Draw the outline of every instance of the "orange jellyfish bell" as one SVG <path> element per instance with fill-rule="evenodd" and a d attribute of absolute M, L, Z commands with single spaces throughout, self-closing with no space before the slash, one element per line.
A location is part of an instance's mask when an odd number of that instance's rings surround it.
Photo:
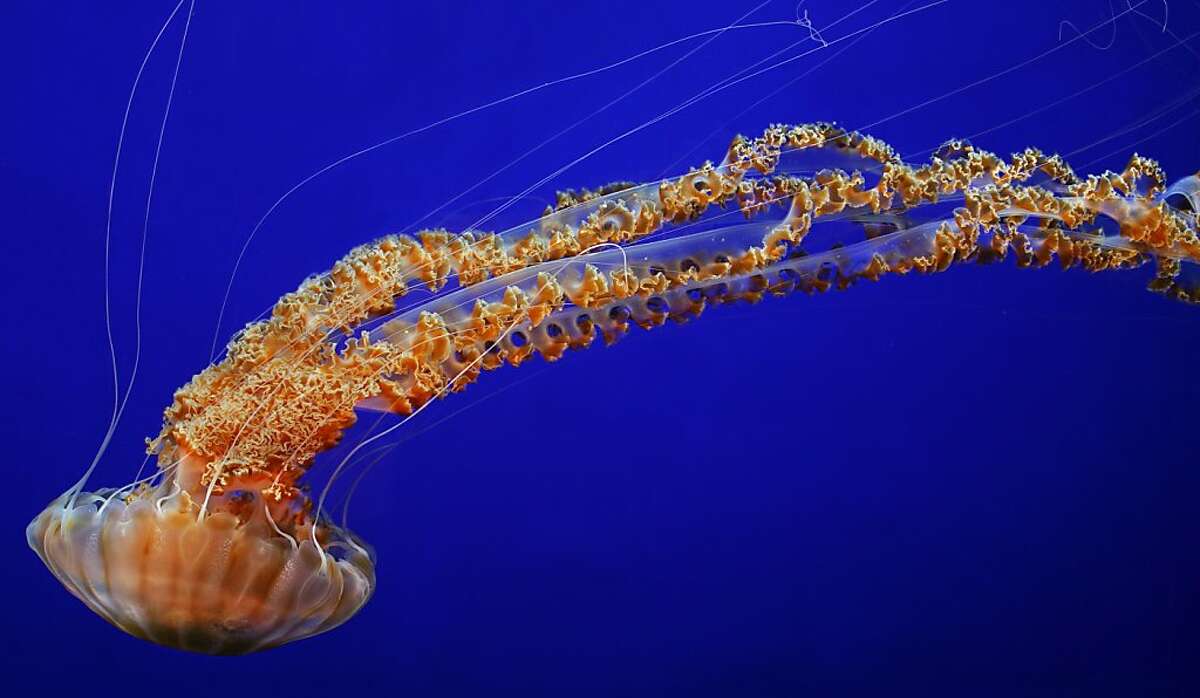
<path fill-rule="evenodd" d="M 270 518 L 268 510 L 256 494 L 241 490 L 225 496 L 214 511 L 198 516 L 196 503 L 168 480 L 158 487 L 146 488 L 123 497 L 121 490 L 62 495 L 27 526 L 27 541 L 62 584 L 97 614 L 131 635 L 173 648 L 211 654 L 243 654 L 276 646 L 331 630 L 353 616 L 369 600 L 375 585 L 373 555 L 348 533 L 324 521 L 317 529 L 315 544 L 311 532 L 284 533 Z"/>

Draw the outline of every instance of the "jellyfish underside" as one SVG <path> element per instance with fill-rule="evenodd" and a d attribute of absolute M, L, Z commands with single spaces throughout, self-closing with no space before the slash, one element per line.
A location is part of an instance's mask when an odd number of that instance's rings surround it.
<path fill-rule="evenodd" d="M 55 576 L 94 611 L 128 633 L 168 646 L 206 653 L 245 653 L 329 631 L 355 614 L 370 599 L 375 579 L 373 555 L 365 544 L 324 518 L 302 482 L 317 455 L 336 444 L 362 408 L 411 415 L 435 398 L 463 390 L 485 370 L 518 365 L 536 353 L 549 362 L 600 337 L 611 344 L 631 328 L 689 321 L 711 305 L 850 287 L 882 276 L 937 273 L 955 264 L 1013 260 L 1021 267 L 1061 266 L 1098 272 L 1155 263 L 1150 289 L 1187 303 L 1200 301 L 1200 288 L 1190 280 L 1200 256 L 1196 214 L 1200 180 L 1190 176 L 1168 188 L 1156 162 L 1134 155 L 1124 171 L 1079 177 L 1060 159 L 1030 148 L 1006 160 L 961 141 L 950 141 L 919 168 L 906 164 L 884 142 L 827 123 L 770 127 L 758 139 L 735 138 L 721 164 L 707 163 L 676 179 L 564 193 L 538 220 L 501 232 L 426 230 L 414 236 L 391 235 L 352 250 L 327 273 L 307 280 L 277 303 L 269 319 L 248 325 L 230 341 L 225 357 L 178 390 L 150 447 L 161 469 L 150 481 L 94 494 L 68 491 L 28 526 L 28 540 Z M 406 295 L 432 294 L 405 305 Z"/>

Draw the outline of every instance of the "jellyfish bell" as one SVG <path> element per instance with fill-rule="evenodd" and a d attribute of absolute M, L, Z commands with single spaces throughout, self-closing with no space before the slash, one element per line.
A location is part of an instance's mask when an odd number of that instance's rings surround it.
<path fill-rule="evenodd" d="M 294 502 L 267 502 L 259 491 L 236 489 L 211 497 L 207 511 L 201 513 L 203 492 L 181 486 L 183 468 L 155 484 L 87 492 L 67 492 L 54 501 L 26 527 L 27 542 L 61 583 L 93 611 L 128 634 L 165 646 L 206 654 L 242 654 L 270 648 L 325 632 L 345 622 L 365 605 L 375 588 L 374 556 L 370 549 L 348 531 L 323 518 L 315 520 Z"/>

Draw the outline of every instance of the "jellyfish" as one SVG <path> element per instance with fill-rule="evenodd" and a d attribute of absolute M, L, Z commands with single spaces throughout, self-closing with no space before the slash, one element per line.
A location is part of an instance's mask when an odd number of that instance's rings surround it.
<path fill-rule="evenodd" d="M 719 163 L 706 162 L 679 177 L 561 192 L 539 218 L 503 231 L 428 229 L 413 235 L 393 234 L 354 248 L 325 273 L 307 279 L 277 302 L 266 319 L 248 324 L 229 341 L 224 357 L 177 390 L 148 449 L 159 465 L 155 474 L 122 487 L 86 493 L 77 485 L 49 505 L 27 526 L 27 541 L 57 579 L 94 612 L 133 636 L 203 654 L 240 654 L 274 647 L 333 629 L 363 609 L 375 587 L 375 559 L 369 545 L 331 519 L 308 481 L 317 457 L 334 446 L 365 410 L 398 415 L 399 423 L 356 446 L 331 472 L 332 482 L 355 453 L 439 399 L 464 390 L 486 371 L 519 366 L 536 355 L 551 363 L 576 350 L 615 342 L 633 330 L 690 322 L 712 306 L 765 301 L 770 297 L 843 291 L 890 276 L 920 277 L 960 266 L 1011 261 L 1021 268 L 1059 267 L 1097 273 L 1152 265 L 1150 290 L 1181 302 L 1200 303 L 1194 268 L 1200 260 L 1200 174 L 1170 184 L 1156 161 L 1134 154 L 1123 171 L 1078 175 L 1062 157 L 1029 148 L 1006 159 L 963 140 L 950 140 L 921 165 L 906 162 L 884 141 L 828 123 L 770 126 L 759 137 L 735 137 Z"/>

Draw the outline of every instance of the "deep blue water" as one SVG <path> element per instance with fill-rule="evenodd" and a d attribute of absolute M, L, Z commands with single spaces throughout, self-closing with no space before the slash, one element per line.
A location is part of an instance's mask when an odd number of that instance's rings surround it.
<path fill-rule="evenodd" d="M 1195 695 L 1200 686 L 1200 523 L 1196 520 L 1200 314 L 1144 291 L 1149 269 L 1104 275 L 990 266 L 710 311 L 694 324 L 635 333 L 616 345 L 498 372 L 405 426 L 407 441 L 365 479 L 349 521 L 379 554 L 379 591 L 360 616 L 336 631 L 259 655 L 232 659 L 183 655 L 114 631 L 62 589 L 25 545 L 24 525 L 83 471 L 104 431 L 113 399 L 103 321 L 103 231 L 108 179 L 126 97 L 138 64 L 173 2 L 125 3 L 8 2 L 0 12 L 4 126 L 0 147 L 6 323 L 3 430 L 7 481 L 0 665 L 8 687 L 93 694 L 274 695 L 282 691 L 420 695 Z M 143 308 L 143 357 L 131 404 L 93 485 L 130 480 L 173 390 L 205 365 L 228 273 L 251 226 L 281 193 L 318 168 L 356 149 L 540 83 L 612 63 L 674 39 L 735 22 L 752 7 L 731 3 L 196 3 L 153 196 Z M 906 6 L 897 0 L 878 2 L 830 27 L 859 4 L 814 0 L 805 6 L 829 47 L 736 85 L 599 152 L 518 201 L 494 221 L 505 226 L 536 216 L 556 189 L 654 178 L 723 154 L 730 137 L 778 122 L 830 120 L 871 130 L 906 154 L 999 126 L 974 142 L 1004 154 L 1029 144 L 1067 154 L 1080 171 L 1121 167 L 1132 150 L 1155 156 L 1174 177 L 1199 168 L 1200 6 L 1190 0 L 1152 3 L 1079 41 L 1063 19 L 1085 28 L 1111 17 L 1107 2 L 950 2 L 837 42 Z M 813 47 L 804 28 L 773 26 L 690 41 L 608 71 L 526 96 L 363 156 L 306 186 L 279 208 L 250 247 L 234 287 L 221 339 L 354 245 L 407 226 L 581 118 L 592 117 L 425 221 L 460 229 L 578 156 L 781 49 L 772 63 Z M 114 326 L 123 379 L 133 360 L 135 271 L 147 181 L 183 24 L 182 12 L 151 60 L 133 109 L 117 191 L 112 252 Z M 794 19 L 791 4 L 771 2 L 742 22 Z M 652 82 L 605 110 L 599 108 L 657 74 Z"/>

